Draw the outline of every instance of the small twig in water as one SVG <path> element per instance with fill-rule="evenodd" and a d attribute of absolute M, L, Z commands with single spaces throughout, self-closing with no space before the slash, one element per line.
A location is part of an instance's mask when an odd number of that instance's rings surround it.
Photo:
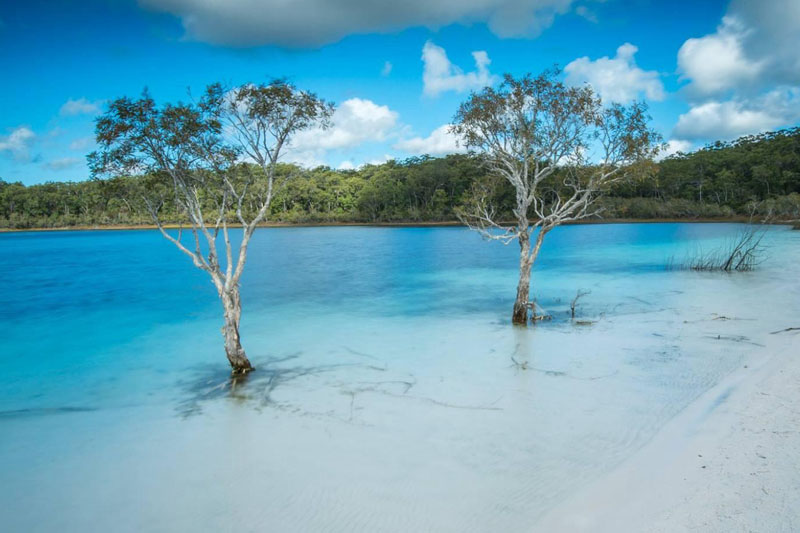
<path fill-rule="evenodd" d="M 572 301 L 570 306 L 571 314 L 571 318 L 574 319 L 575 317 L 576 307 L 578 302 L 580 298 L 587 295 L 592 292 L 589 290 L 583 290 L 579 289 L 575 297 Z"/>
<path fill-rule="evenodd" d="M 749 340 L 749 338 L 745 336 L 737 335 L 723 335 L 719 334 L 715 336 L 713 335 L 706 335 L 706 339 L 707 338 L 718 340 L 727 340 L 741 343 L 750 344 L 755 346 L 764 347 L 764 345 Z"/>
<path fill-rule="evenodd" d="M 362 384 L 381 385 L 388 384 L 402 384 L 405 388 L 403 394 L 407 393 L 416 383 L 416 378 L 414 381 L 396 380 L 374 381 L 361 381 L 357 383 Z"/>
<path fill-rule="evenodd" d="M 354 355 L 371 359 L 380 361 L 381 359 L 378 357 L 362 352 L 353 349 L 347 346 L 343 346 L 344 349 L 348 352 Z"/>
<path fill-rule="evenodd" d="M 615 371 L 609 374 L 604 375 L 584 377 L 574 376 L 563 371 L 550 370 L 529 366 L 527 361 L 520 362 L 516 360 L 514 356 L 511 356 L 512 366 L 519 370 L 527 370 L 529 369 L 549 376 L 558 377 L 564 377 L 577 380 L 591 381 L 611 377 L 617 374 L 619 371 Z"/>
<path fill-rule="evenodd" d="M 513 363 L 514 364 L 511 366 L 515 366 L 518 370 L 527 370 L 528 365 L 527 361 L 520 362 L 516 360 L 514 356 L 512 354 L 511 359 Z"/>
<path fill-rule="evenodd" d="M 775 334 L 793 331 L 800 330 L 800 327 L 789 327 L 787 328 L 771 332 L 771 334 Z"/>

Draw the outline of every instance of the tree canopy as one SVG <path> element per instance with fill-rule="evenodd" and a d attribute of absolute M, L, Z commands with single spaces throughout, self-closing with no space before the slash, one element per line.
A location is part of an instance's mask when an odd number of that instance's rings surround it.
<path fill-rule="evenodd" d="M 687 219 L 748 216 L 753 208 L 762 215 L 770 213 L 782 219 L 800 219 L 800 127 L 739 138 L 732 142 L 711 144 L 691 154 L 677 154 L 658 162 L 653 170 L 637 179 L 614 184 L 600 201 L 604 218 L 637 219 Z M 451 155 L 439 158 L 425 156 L 361 167 L 355 170 L 339 170 L 326 167 L 304 169 L 288 164 L 277 164 L 276 171 L 279 181 L 291 177 L 276 191 L 268 215 L 272 221 L 292 223 L 309 222 L 427 222 L 456 220 L 455 211 L 464 201 L 464 192 L 487 173 L 471 155 Z M 128 188 L 151 178 L 137 173 L 127 176 L 93 181 L 53 182 L 27 186 L 17 182 L 0 180 L 0 226 L 8 228 L 63 227 L 82 225 L 134 225 L 151 223 L 149 215 L 135 206 Z M 179 215 L 169 197 L 162 208 L 162 217 L 169 222 L 178 221 Z M 505 201 L 498 207 L 510 216 L 513 198 L 510 187 L 496 192 Z M 245 210 L 255 207 L 246 203 Z"/>

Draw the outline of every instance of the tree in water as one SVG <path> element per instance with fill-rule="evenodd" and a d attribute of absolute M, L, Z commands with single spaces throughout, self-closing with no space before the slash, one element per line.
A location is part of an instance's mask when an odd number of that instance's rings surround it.
<path fill-rule="evenodd" d="M 219 84 L 210 85 L 198 102 L 157 105 L 146 90 L 139 99 L 121 98 L 112 101 L 105 112 L 96 122 L 96 139 L 100 149 L 88 156 L 93 176 L 145 174 L 147 179 L 135 181 L 136 191 L 128 191 L 127 198 L 137 197 L 163 236 L 190 258 L 195 266 L 208 273 L 222 303 L 224 320 L 222 329 L 225 351 L 234 375 L 246 374 L 254 369 L 242 346 L 239 331 L 242 310 L 240 283 L 252 234 L 265 219 L 277 187 L 276 168 L 282 153 L 296 133 L 311 128 L 328 126 L 334 105 L 281 80 L 262 85 L 247 84 L 226 92 Z M 178 209 L 184 221 L 175 233 L 166 230 L 160 212 L 168 200 Z M 238 246 L 232 240 L 231 225 L 242 227 Z"/>
<path fill-rule="evenodd" d="M 458 213 L 461 221 L 487 238 L 507 243 L 517 240 L 520 246 L 519 279 L 512 317 L 513 324 L 528 324 L 531 271 L 546 235 L 558 225 L 598 214 L 593 205 L 598 196 L 611 184 L 631 175 L 632 171 L 653 158 L 660 146 L 660 137 L 648 127 L 649 118 L 645 103 L 635 102 L 628 106 L 617 104 L 604 106 L 590 86 L 570 87 L 559 81 L 560 70 L 553 68 L 536 77 L 529 74 L 517 79 L 507 74 L 498 88 L 488 87 L 472 95 L 458 108 L 451 131 L 465 146 L 478 152 L 489 172 L 485 179 L 476 181 Z M 504 195 L 513 195 L 511 213 L 498 212 Z"/>

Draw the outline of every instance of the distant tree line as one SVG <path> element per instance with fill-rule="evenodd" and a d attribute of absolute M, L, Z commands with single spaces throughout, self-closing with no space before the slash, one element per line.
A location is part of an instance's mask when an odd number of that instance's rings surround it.
<path fill-rule="evenodd" d="M 800 219 L 800 127 L 737 139 L 729 143 L 718 142 L 690 154 L 678 154 L 665 159 L 630 179 L 613 184 L 599 203 L 607 219 L 675 219 L 726 218 L 753 214 L 791 220 Z M 369 223 L 454 221 L 461 206 L 468 202 L 474 184 L 487 177 L 487 170 L 476 156 L 456 154 L 440 158 L 425 156 L 365 166 L 355 170 L 340 170 L 324 167 L 306 170 L 290 164 L 278 164 L 275 182 L 284 184 L 276 190 L 270 206 L 268 221 L 294 223 L 357 222 Z M 152 218 L 139 205 L 140 192 L 147 184 L 147 175 L 75 182 L 52 182 L 31 186 L 0 180 L 0 227 L 17 228 L 152 224 Z M 514 200 L 513 190 L 509 187 L 496 191 L 500 213 L 510 216 Z M 178 211 L 168 197 L 160 213 L 165 222 L 182 222 Z M 231 172 L 261 172 L 259 168 L 240 165 Z M 255 205 L 243 205 L 245 211 L 258 209 Z M 209 198 L 208 208 L 213 210 L 213 200 Z"/>

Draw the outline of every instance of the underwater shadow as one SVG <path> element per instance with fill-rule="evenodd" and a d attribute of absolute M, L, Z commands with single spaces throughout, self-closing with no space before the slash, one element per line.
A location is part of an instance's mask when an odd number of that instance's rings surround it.
<path fill-rule="evenodd" d="M 275 390 L 290 383 L 306 378 L 333 372 L 348 367 L 359 367 L 366 370 L 384 372 L 386 367 L 373 364 L 350 362 L 318 364 L 297 364 L 302 352 L 298 352 L 280 357 L 257 357 L 253 359 L 256 370 L 243 375 L 232 375 L 223 365 L 209 364 L 196 367 L 193 378 L 178 383 L 180 395 L 176 411 L 183 418 L 199 415 L 203 412 L 203 406 L 211 402 L 227 399 L 259 411 L 265 408 L 278 406 L 272 395 Z M 373 359 L 377 357 L 358 354 Z"/>

